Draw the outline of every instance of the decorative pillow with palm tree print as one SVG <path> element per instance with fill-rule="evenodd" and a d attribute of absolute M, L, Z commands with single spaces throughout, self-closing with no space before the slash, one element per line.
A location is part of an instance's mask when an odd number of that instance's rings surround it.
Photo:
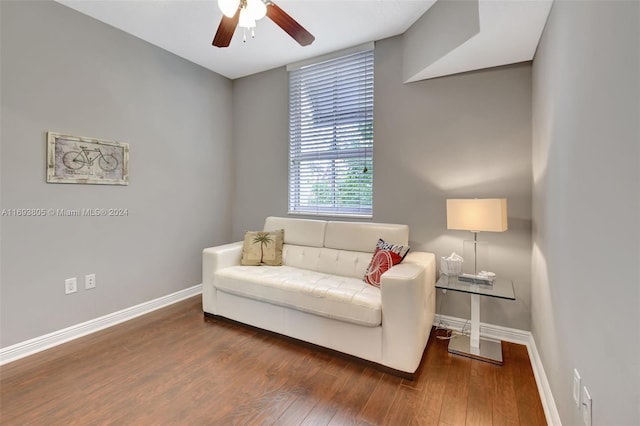
<path fill-rule="evenodd" d="M 282 255 L 284 236 L 284 229 L 269 232 L 263 231 L 254 232 L 250 231 L 246 232 L 244 238 L 241 264 L 248 266 L 256 266 L 261 265 L 282 266 Z"/>

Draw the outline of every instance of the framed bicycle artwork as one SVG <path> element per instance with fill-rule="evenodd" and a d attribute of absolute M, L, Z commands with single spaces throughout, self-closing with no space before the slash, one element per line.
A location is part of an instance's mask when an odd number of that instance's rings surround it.
<path fill-rule="evenodd" d="M 47 183 L 54 183 L 98 184 L 121 185 L 128 185 L 128 167 L 129 147 L 128 143 L 115 142 L 83 137 L 64 135 L 52 132 L 47 132 Z"/>

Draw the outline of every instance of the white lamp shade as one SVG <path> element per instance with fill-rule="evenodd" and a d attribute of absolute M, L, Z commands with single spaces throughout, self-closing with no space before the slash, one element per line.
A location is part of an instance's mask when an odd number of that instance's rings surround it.
<path fill-rule="evenodd" d="M 256 26 L 255 21 L 250 15 L 247 11 L 247 9 L 243 7 L 240 12 L 239 20 L 238 25 L 241 27 L 248 28 L 252 28 Z"/>
<path fill-rule="evenodd" d="M 262 0 L 247 0 L 247 4 L 246 8 L 248 12 L 250 17 L 255 21 L 262 19 L 266 14 L 267 10 L 267 6 L 265 4 Z"/>
<path fill-rule="evenodd" d="M 218 5 L 223 14 L 228 17 L 231 18 L 234 16 L 239 6 L 240 2 L 240 0 L 218 0 Z"/>
<path fill-rule="evenodd" d="M 500 199 L 447 199 L 447 228 L 453 230 L 483 231 L 496 232 L 502 232 L 508 230 L 507 217 L 507 201 L 504 197 Z"/>

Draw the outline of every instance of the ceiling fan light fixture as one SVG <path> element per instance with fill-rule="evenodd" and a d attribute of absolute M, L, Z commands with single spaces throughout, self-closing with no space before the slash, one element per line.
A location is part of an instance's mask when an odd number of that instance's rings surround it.
<path fill-rule="evenodd" d="M 231 18 L 234 16 L 237 10 L 240 5 L 240 0 L 218 0 L 218 5 L 223 14 L 228 17 Z"/>
<path fill-rule="evenodd" d="M 261 0 L 246 0 L 246 9 L 249 14 L 254 21 L 258 21 L 266 16 L 267 8 L 266 4 Z"/>
<path fill-rule="evenodd" d="M 243 41 L 246 41 L 246 33 L 249 29 L 253 38 L 256 25 L 256 21 L 266 16 L 302 46 L 309 46 L 316 38 L 303 27 L 298 22 L 270 0 L 218 0 L 219 7 L 224 14 L 221 20 L 211 45 L 221 48 L 228 47 L 235 31 L 237 27 L 243 28 Z"/>
<path fill-rule="evenodd" d="M 256 25 L 255 21 L 246 8 L 242 8 L 240 12 L 239 20 L 238 24 L 240 27 L 249 28 L 254 28 Z"/>

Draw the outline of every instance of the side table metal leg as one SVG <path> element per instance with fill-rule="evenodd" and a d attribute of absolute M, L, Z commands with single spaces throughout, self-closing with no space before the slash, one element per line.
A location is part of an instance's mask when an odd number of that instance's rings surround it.
<path fill-rule="evenodd" d="M 479 332 L 480 322 L 480 296 L 476 294 L 471 294 L 471 327 L 470 346 L 473 353 L 474 348 L 479 354 L 480 342 L 480 336 Z"/>
<path fill-rule="evenodd" d="M 501 342 L 493 340 L 481 339 L 479 331 L 480 325 L 480 296 L 477 294 L 471 294 L 471 332 L 470 336 L 457 335 L 452 338 L 449 343 L 448 350 L 451 353 L 464 356 L 499 365 L 503 363 Z"/>

